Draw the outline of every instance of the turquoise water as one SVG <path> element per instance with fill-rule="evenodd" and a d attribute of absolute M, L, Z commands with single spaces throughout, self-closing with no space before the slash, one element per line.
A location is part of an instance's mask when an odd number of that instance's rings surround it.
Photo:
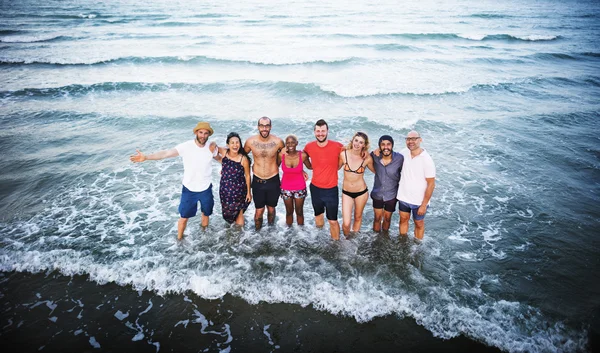
<path fill-rule="evenodd" d="M 83 274 L 100 283 L 111 282 L 160 293 L 192 291 L 207 300 L 230 294 L 254 305 L 260 302 L 298 304 L 367 322 L 381 316 L 411 317 L 437 337 L 448 338 L 463 335 L 507 351 L 584 351 L 589 321 L 600 296 L 598 219 L 600 148 L 598 133 L 600 78 L 600 6 L 595 1 L 537 1 L 479 2 L 345 3 L 251 1 L 236 5 L 213 1 L 185 3 L 125 1 L 95 5 L 74 1 L 0 2 L 0 242 L 0 270 L 33 272 L 56 270 L 66 275 Z M 372 207 L 368 203 L 362 231 L 355 238 L 332 244 L 327 231 L 314 228 L 310 202 L 306 203 L 307 226 L 286 228 L 282 203 L 278 207 L 276 226 L 255 233 L 249 226 L 242 232 L 226 228 L 218 201 L 208 231 L 200 232 L 197 218 L 191 222 L 186 240 L 178 244 L 175 234 L 182 168 L 178 159 L 132 165 L 127 158 L 139 147 L 144 153 L 169 148 L 189 138 L 197 121 L 209 120 L 215 129 L 214 140 L 223 145 L 228 132 L 237 131 L 244 139 L 257 132 L 256 120 L 263 115 L 273 118 L 273 135 L 297 134 L 302 145 L 312 140 L 313 122 L 323 117 L 330 124 L 330 138 L 346 143 L 356 130 L 366 131 L 374 142 L 383 134 L 392 134 L 399 150 L 402 136 L 412 129 L 420 131 L 438 169 L 437 184 L 426 223 L 425 241 L 419 245 L 397 239 L 398 215 L 393 220 L 390 239 L 371 233 Z M 254 209 L 252 205 L 245 218 L 250 224 Z M 219 173 L 214 169 L 215 195 Z"/>

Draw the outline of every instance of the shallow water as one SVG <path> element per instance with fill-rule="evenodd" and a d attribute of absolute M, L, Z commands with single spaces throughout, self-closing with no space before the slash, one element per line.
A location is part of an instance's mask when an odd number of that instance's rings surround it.
<path fill-rule="evenodd" d="M 159 294 L 193 292 L 202 299 L 218 299 L 228 294 L 254 305 L 260 302 L 297 304 L 366 322 L 388 315 L 412 318 L 436 337 L 447 338 L 463 335 L 507 351 L 584 351 L 591 312 L 598 308 L 600 243 L 597 235 L 600 172 L 598 131 L 600 80 L 599 23 L 600 7 L 596 2 L 548 1 L 515 2 L 421 2 L 412 5 L 297 2 L 282 6 L 262 0 L 234 6 L 216 2 L 178 3 L 156 2 L 86 5 L 76 1 L 0 3 L 0 149 L 0 270 L 35 272 L 56 270 L 65 275 L 86 274 L 94 281 L 154 291 Z M 439 171 L 423 244 L 398 240 L 398 218 L 395 214 L 389 238 L 371 233 L 372 207 L 367 205 L 362 231 L 351 239 L 332 244 L 327 231 L 314 228 L 310 198 L 305 205 L 306 227 L 285 227 L 283 204 L 279 204 L 276 226 L 256 232 L 248 225 L 243 232 L 229 228 L 221 218 L 218 200 L 208 230 L 200 232 L 197 218 L 190 222 L 188 237 L 179 244 L 175 238 L 182 166 L 177 159 L 133 165 L 127 159 L 137 148 L 147 152 L 168 148 L 192 137 L 191 130 L 199 120 L 209 120 L 216 131 L 212 138 L 222 145 L 228 132 L 237 131 L 245 139 L 256 132 L 256 120 L 265 114 L 273 119 L 273 134 L 284 137 L 291 132 L 299 136 L 301 146 L 313 139 L 312 128 L 316 119 L 325 118 L 330 126 L 330 138 L 346 144 L 356 130 L 366 131 L 374 142 L 383 134 L 393 135 L 400 149 L 402 136 L 412 129 L 420 131 Z M 218 195 L 218 168 L 214 168 L 214 193 Z M 253 205 L 245 218 L 251 224 Z M 367 172 L 369 187 L 374 178 Z"/>

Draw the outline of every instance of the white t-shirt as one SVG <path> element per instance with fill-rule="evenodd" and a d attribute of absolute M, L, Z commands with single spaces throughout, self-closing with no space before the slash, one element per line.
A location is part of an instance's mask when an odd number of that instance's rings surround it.
<path fill-rule="evenodd" d="M 412 159 L 410 149 L 406 148 L 401 151 L 401 153 L 404 157 L 404 161 L 401 174 L 397 196 L 397 199 L 413 205 L 420 205 L 423 201 L 427 185 L 426 178 L 435 178 L 436 174 L 436 171 L 434 163 L 430 155 L 423 149 L 419 155 L 413 158 Z"/>
<path fill-rule="evenodd" d="M 195 192 L 200 192 L 208 189 L 211 183 L 212 173 L 212 165 L 213 153 L 211 152 L 208 142 L 204 147 L 200 147 L 195 143 L 195 139 L 181 143 L 175 147 L 183 160 L 184 172 L 182 183 L 188 190 Z"/>

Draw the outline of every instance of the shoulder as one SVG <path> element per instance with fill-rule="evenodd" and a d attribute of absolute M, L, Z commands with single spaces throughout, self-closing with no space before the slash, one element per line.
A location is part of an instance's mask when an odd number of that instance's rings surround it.
<path fill-rule="evenodd" d="M 275 143 L 275 145 L 278 149 L 283 147 L 284 145 L 284 143 L 282 139 L 274 135 L 273 135 L 270 141 Z"/>
<path fill-rule="evenodd" d="M 191 148 L 189 147 L 195 144 L 194 140 L 190 140 L 183 142 L 175 146 L 175 149 L 179 151 L 185 150 Z"/>
<path fill-rule="evenodd" d="M 312 142 L 307 143 L 304 148 L 303 151 L 307 151 L 313 149 L 316 144 L 316 142 L 314 141 L 310 141 Z"/>
<path fill-rule="evenodd" d="M 247 156 L 243 155 L 242 156 L 240 163 L 244 166 L 249 166 L 249 158 Z"/>
<path fill-rule="evenodd" d="M 345 150 L 345 146 L 339 142 L 331 140 L 328 140 L 327 145 L 323 147 L 325 148 L 323 149 L 330 150 L 337 150 L 341 151 Z"/>
<path fill-rule="evenodd" d="M 423 148 L 422 154 L 425 159 L 429 162 L 433 164 L 434 163 L 432 158 L 430 154 L 424 149 Z"/>

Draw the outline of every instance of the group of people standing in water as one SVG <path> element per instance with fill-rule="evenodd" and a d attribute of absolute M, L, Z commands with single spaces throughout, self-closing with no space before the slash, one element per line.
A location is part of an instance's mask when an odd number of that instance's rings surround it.
<path fill-rule="evenodd" d="M 343 168 L 342 197 L 342 232 L 346 236 L 361 229 L 363 211 L 370 195 L 364 177 L 367 169 L 375 174 L 373 189 L 371 193 L 374 212 L 373 230 L 377 232 L 389 230 L 392 217 L 398 203 L 400 218 L 399 233 L 403 236 L 407 236 L 410 217 L 412 213 L 415 238 L 421 240 L 424 234 L 424 220 L 435 185 L 435 165 L 430 155 L 420 146 L 422 139 L 416 131 L 410 131 L 405 138 L 406 146 L 400 153 L 393 151 L 394 139 L 388 135 L 380 136 L 377 148 L 370 152 L 369 138 L 364 132 L 357 132 L 346 146 L 328 139 L 329 126 L 322 118 L 314 124 L 315 141 L 308 142 L 302 151 L 298 149 L 298 137 L 289 134 L 284 140 L 270 133 L 272 125 L 270 117 L 263 117 L 258 120 L 258 134 L 250 137 L 244 144 L 239 134 L 232 132 L 227 135 L 226 146 L 219 146 L 214 142 L 208 144 L 208 138 L 215 132 L 208 122 L 199 122 L 194 130 L 195 139 L 179 144 L 173 148 L 145 155 L 139 150 L 129 158 L 134 163 L 181 156 L 184 167 L 181 198 L 179 208 L 178 239 L 182 239 L 188 219 L 196 215 L 199 202 L 202 216 L 201 225 L 206 228 L 213 211 L 214 201 L 212 189 L 212 159 L 222 163 L 219 192 L 223 217 L 229 224 L 244 225 L 244 214 L 251 201 L 255 204 L 254 222 L 257 230 L 262 229 L 264 214 L 266 208 L 268 224 L 273 224 L 279 197 L 283 199 L 286 211 L 286 224 L 293 225 L 294 213 L 298 225 L 304 225 L 304 201 L 308 194 L 306 183 L 309 177 L 304 167 L 313 171 L 309 188 L 317 227 L 323 227 L 327 218 L 332 239 L 338 240 L 340 235 L 338 216 L 339 203 L 338 170 Z M 281 165 L 282 179 L 279 171 Z"/>

